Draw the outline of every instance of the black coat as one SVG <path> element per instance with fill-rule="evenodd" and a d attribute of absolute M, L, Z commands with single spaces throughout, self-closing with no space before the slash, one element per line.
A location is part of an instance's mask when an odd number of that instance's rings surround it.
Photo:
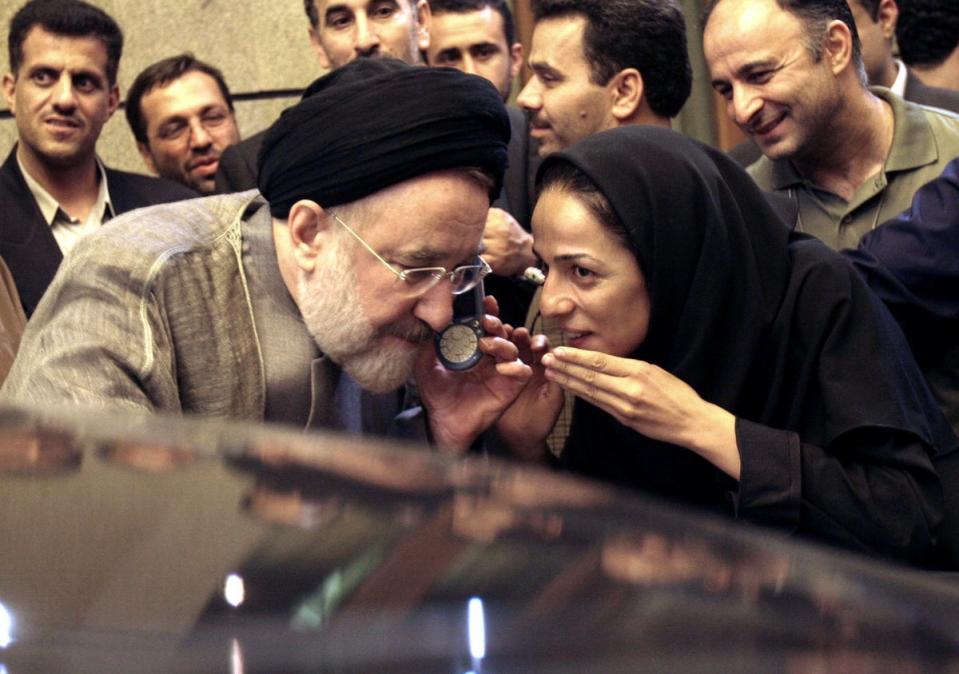
<path fill-rule="evenodd" d="M 55 275 L 63 256 L 50 228 L 26 183 L 18 165 L 15 146 L 0 169 L 0 237 L 0 255 L 10 268 L 26 315 L 30 316 Z M 116 215 L 141 207 L 193 198 L 199 195 L 176 182 L 106 168 L 106 172 L 111 202 Z"/>
<path fill-rule="evenodd" d="M 738 484 L 693 451 L 646 437 L 578 399 L 563 460 L 572 469 L 654 492 L 672 500 L 731 513 L 740 518 L 867 552 L 938 564 L 936 545 L 945 536 L 943 492 L 959 486 L 942 484 L 933 463 L 956 452 L 957 441 L 924 382 L 902 334 L 889 312 L 844 259 L 811 237 L 789 232 L 749 176 L 724 153 L 663 129 L 633 127 L 599 134 L 544 162 L 569 161 L 581 169 L 606 196 L 625 230 L 650 292 L 651 311 L 646 338 L 632 357 L 658 365 L 693 387 L 702 398 L 734 414 L 742 468 Z"/>

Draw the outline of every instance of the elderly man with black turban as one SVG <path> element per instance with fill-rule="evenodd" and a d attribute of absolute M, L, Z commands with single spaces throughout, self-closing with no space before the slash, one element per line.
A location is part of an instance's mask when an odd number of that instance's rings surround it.
<path fill-rule="evenodd" d="M 478 255 L 487 210 L 502 181 L 509 134 L 508 116 L 494 87 L 482 79 L 450 69 L 414 68 L 397 61 L 360 59 L 316 81 L 302 102 L 287 111 L 269 130 L 259 157 L 259 191 L 209 197 L 130 213 L 83 242 L 67 260 L 33 317 L 3 392 L 4 400 L 37 405 L 74 404 L 270 421 L 356 432 L 432 438 L 441 447 L 466 448 L 512 399 L 530 374 L 497 318 L 487 316 L 482 349 L 489 356 L 468 373 L 449 373 L 436 362 L 431 336 L 451 320 L 453 294 L 475 285 L 489 269 Z M 407 410 L 404 385 L 414 370 L 430 428 Z"/>

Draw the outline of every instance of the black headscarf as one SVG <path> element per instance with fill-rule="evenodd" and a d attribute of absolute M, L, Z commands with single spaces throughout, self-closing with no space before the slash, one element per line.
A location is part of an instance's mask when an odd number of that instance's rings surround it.
<path fill-rule="evenodd" d="M 358 59 L 311 83 L 301 102 L 286 111 L 267 132 L 258 159 L 258 188 L 270 204 L 273 217 L 286 218 L 293 203 L 300 199 L 309 198 L 326 207 L 354 201 L 392 185 L 433 171 L 466 167 L 482 168 L 495 178 L 490 193 L 491 203 L 500 193 L 510 137 L 509 117 L 496 89 L 487 80 L 452 69 L 412 66 L 394 59 Z"/>
<path fill-rule="evenodd" d="M 540 176 L 555 162 L 569 162 L 585 173 L 606 197 L 628 233 L 631 246 L 645 277 L 652 302 L 648 336 L 632 356 L 658 365 L 692 386 L 703 398 L 744 419 L 799 434 L 803 441 L 825 447 L 845 434 L 863 428 L 900 429 L 914 434 L 937 451 L 950 450 L 956 442 L 938 411 L 893 320 L 846 263 L 817 240 L 789 232 L 750 177 L 723 153 L 665 129 L 635 126 L 600 133 L 544 161 Z M 651 440 L 626 428 L 596 408 L 578 400 L 566 453 L 567 462 L 603 477 L 637 484 L 680 500 L 716 504 L 732 482 L 694 452 Z"/>

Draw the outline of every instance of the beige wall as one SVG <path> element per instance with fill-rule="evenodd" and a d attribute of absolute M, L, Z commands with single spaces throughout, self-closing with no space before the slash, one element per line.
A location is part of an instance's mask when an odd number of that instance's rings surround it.
<path fill-rule="evenodd" d="M 309 44 L 307 33 L 308 22 L 300 0 L 102 0 L 92 0 L 115 18 L 124 30 L 127 44 L 118 77 L 123 94 L 139 71 L 159 59 L 187 50 L 220 68 L 234 94 L 253 95 L 271 91 L 303 88 L 322 72 Z M 690 55 L 694 71 L 694 90 L 689 102 L 677 121 L 677 129 L 706 142 L 715 142 L 715 130 L 711 92 L 701 54 L 701 38 L 697 23 L 702 0 L 681 0 L 687 17 Z M 146 170 L 137 152 L 122 110 L 106 125 L 98 147 L 101 157 L 113 167 L 142 172 Z M 242 134 L 248 135 L 268 126 L 284 108 L 295 102 L 296 96 L 237 101 L 237 113 Z M 4 37 L 0 68 L 7 73 L 6 34 L 10 18 L 21 5 L 23 0 L 0 0 L 0 25 Z M 0 120 L 0 161 L 6 155 L 16 139 L 15 122 L 8 117 Z"/>
<path fill-rule="evenodd" d="M 124 30 L 126 43 L 119 73 L 119 85 L 124 95 L 135 76 L 148 65 L 162 58 L 187 50 L 220 68 L 234 94 L 254 94 L 261 91 L 303 88 L 322 72 L 307 38 L 308 22 L 300 0 L 92 0 L 116 19 Z M 113 117 L 105 128 L 97 148 L 101 156 L 110 166 L 146 173 L 121 109 Z M 269 125 L 283 109 L 297 100 L 292 97 L 237 102 L 237 111 L 241 132 L 248 135 Z M 0 24 L 3 36 L 3 46 L 0 64 L 3 72 L 9 72 L 6 43 L 9 20 L 22 4 L 22 0 L 0 0 Z M 16 139 L 15 120 L 0 118 L 0 160 L 4 158 Z M 4 100 L 0 108 L 8 110 Z"/>

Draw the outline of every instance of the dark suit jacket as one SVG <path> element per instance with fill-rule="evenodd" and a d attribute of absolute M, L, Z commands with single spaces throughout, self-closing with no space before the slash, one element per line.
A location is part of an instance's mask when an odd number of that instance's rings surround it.
<path fill-rule="evenodd" d="M 257 159 L 266 131 L 262 131 L 225 149 L 221 155 L 215 179 L 215 189 L 217 194 L 223 194 L 243 191 L 257 187 Z"/>
<path fill-rule="evenodd" d="M 907 75 L 904 93 L 904 99 L 920 104 L 943 109 L 959 114 L 959 91 L 929 86 L 923 83 L 911 70 L 907 68 Z"/>
<path fill-rule="evenodd" d="M 63 258 L 49 225 L 44 220 L 40 210 L 21 173 L 16 157 L 16 145 L 0 169 L 0 237 L 0 255 L 6 262 L 13 276 L 26 315 L 30 317 L 56 272 Z M 114 170 L 107 168 L 106 172 L 109 192 L 114 210 L 117 215 L 140 207 L 198 197 L 195 192 L 177 183 L 147 176 Z"/>

